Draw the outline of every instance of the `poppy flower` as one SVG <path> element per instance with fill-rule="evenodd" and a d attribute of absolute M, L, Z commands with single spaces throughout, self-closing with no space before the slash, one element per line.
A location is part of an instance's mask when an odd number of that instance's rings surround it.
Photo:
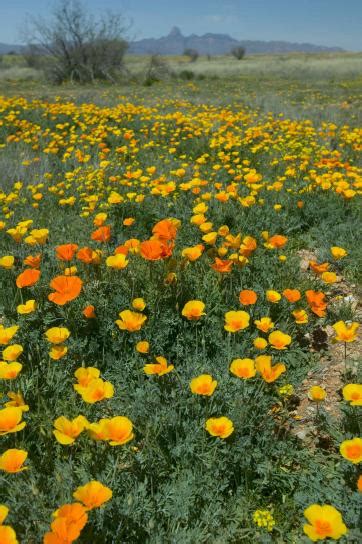
<path fill-rule="evenodd" d="M 309 523 L 303 526 L 304 533 L 313 541 L 324 540 L 327 538 L 337 540 L 343 536 L 348 532 L 347 528 L 343 521 L 342 517 L 339 511 L 332 506 L 328 505 L 321 505 L 313 504 L 304 511 L 304 515 Z"/>
<path fill-rule="evenodd" d="M 49 230 L 47 229 L 33 229 L 30 233 L 31 237 L 36 241 L 34 242 L 40 245 L 44 245 L 46 242 L 49 235 Z"/>
<path fill-rule="evenodd" d="M 7 393 L 7 395 L 10 400 L 3 405 L 7 407 L 15 406 L 13 407 L 18 407 L 24 412 L 30 411 L 29 410 L 29 406 L 26 404 L 24 399 L 21 393 L 16 393 L 11 391 Z"/>
<path fill-rule="evenodd" d="M 230 367 L 230 372 L 237 377 L 243 379 L 248 379 L 254 377 L 256 373 L 255 364 L 252 359 L 248 358 L 240 359 L 240 358 L 232 361 Z"/>
<path fill-rule="evenodd" d="M 64 445 L 68 445 L 73 444 L 75 440 L 88 425 L 87 419 L 84 416 L 80 415 L 72 420 L 67 419 L 66 417 L 62 416 L 58 418 L 54 421 L 54 425 L 55 429 L 53 433 L 56 439 L 60 444 Z"/>
<path fill-rule="evenodd" d="M 98 227 L 102 226 L 108 217 L 106 213 L 101 212 L 96 215 L 94 219 L 93 224 Z"/>
<path fill-rule="evenodd" d="M 13 528 L 9 526 L 5 525 L 0 525 L 0 542 L 3 544 L 19 544 L 19 542 L 17 539 L 16 534 Z"/>
<path fill-rule="evenodd" d="M 0 504 L 0 526 L 2 525 L 7 516 L 9 512 L 9 508 L 8 508 L 4 505 Z"/>
<path fill-rule="evenodd" d="M 22 364 L 18 362 L 15 361 L 11 362 L 0 361 L 0 379 L 4 379 L 11 380 L 15 379 L 21 371 L 22 369 Z"/>
<path fill-rule="evenodd" d="M 26 269 L 25 271 L 19 274 L 16 280 L 16 284 L 18 288 L 30 287 L 36 284 L 38 281 L 40 277 L 41 273 L 39 270 L 35 269 Z"/>
<path fill-rule="evenodd" d="M 63 327 L 53 327 L 49 329 L 44 333 L 48 341 L 52 344 L 60 344 L 67 340 L 70 336 L 70 332 L 67 328 Z"/>
<path fill-rule="evenodd" d="M 257 243 L 256 239 L 250 236 L 247 236 L 243 238 L 242 243 L 240 246 L 239 251 L 240 254 L 245 257 L 249 257 L 256 249 L 257 247 Z"/>
<path fill-rule="evenodd" d="M 347 254 L 348 255 L 347 251 L 343 248 L 338 246 L 332 246 L 330 249 L 330 251 L 334 259 L 337 260 L 344 258 Z"/>
<path fill-rule="evenodd" d="M 321 280 L 328 284 L 333 284 L 341 280 L 338 278 L 335 272 L 323 272 L 321 275 Z"/>
<path fill-rule="evenodd" d="M 100 242 L 105 243 L 109 241 L 111 237 L 111 230 L 110 226 L 101 226 L 93 232 L 92 231 L 91 238 L 92 240 Z"/>
<path fill-rule="evenodd" d="M 88 305 L 83 309 L 82 313 L 85 318 L 90 319 L 96 318 L 95 309 L 96 308 L 92 305 Z"/>
<path fill-rule="evenodd" d="M 18 305 L 17 308 L 17 312 L 21 315 L 26 315 L 31 313 L 35 311 L 36 307 L 36 301 L 33 299 L 29 299 L 31 300 L 28 300 L 23 304 Z"/>
<path fill-rule="evenodd" d="M 215 261 L 214 262 L 211 266 L 214 270 L 220 273 L 230 273 L 232 270 L 233 262 L 230 260 L 223 260 L 217 257 L 215 257 Z"/>
<path fill-rule="evenodd" d="M 15 335 L 17 332 L 19 328 L 20 327 L 16 325 L 9 327 L 4 327 L 1 323 L 0 326 L 0 345 L 7 345 Z"/>
<path fill-rule="evenodd" d="M 234 431 L 233 422 L 228 418 L 224 416 L 217 418 L 210 418 L 206 421 L 205 426 L 206 430 L 208 431 L 210 435 L 224 439 L 231 435 Z"/>
<path fill-rule="evenodd" d="M 81 291 L 83 283 L 79 277 L 75 276 L 57 276 L 50 282 L 50 286 L 55 292 L 48 295 L 48 299 L 58 305 L 64 305 L 78 297 Z"/>
<path fill-rule="evenodd" d="M 132 306 L 135 310 L 142 311 L 145 309 L 146 305 L 146 304 L 143 298 L 136 298 L 132 300 Z"/>
<path fill-rule="evenodd" d="M 225 313 L 225 320 L 224 329 L 229 332 L 235 333 L 248 327 L 249 325 L 250 317 L 248 313 L 243 311 L 230 311 Z"/>
<path fill-rule="evenodd" d="M 52 532 L 60 539 L 62 539 L 67 543 L 72 542 L 78 538 L 82 530 L 87 523 L 88 517 L 85 507 L 79 503 L 73 503 L 71 504 L 66 504 L 62 506 L 53 514 L 55 518 L 51 525 Z"/>
<path fill-rule="evenodd" d="M 256 337 L 253 341 L 253 344 L 255 348 L 259 350 L 263 350 L 267 347 L 268 343 L 264 338 L 260 337 Z"/>
<path fill-rule="evenodd" d="M 202 301 L 196 300 L 192 300 L 187 302 L 184 306 L 182 310 L 182 315 L 188 319 L 191 320 L 199 320 L 205 313 L 203 310 L 205 309 L 205 305 Z"/>
<path fill-rule="evenodd" d="M 41 263 L 41 255 L 40 253 L 36 255 L 30 255 L 26 257 L 23 261 L 23 264 L 30 267 L 31 268 L 39 268 Z"/>
<path fill-rule="evenodd" d="M 106 422 L 104 424 L 105 429 L 105 433 L 109 442 L 110 446 L 117 446 L 125 444 L 134 438 L 133 428 L 133 424 L 127 417 L 123 416 L 117 416 L 104 421 Z"/>
<path fill-rule="evenodd" d="M 160 221 L 153 227 L 152 232 L 158 239 L 163 240 L 175 240 L 177 233 L 177 228 L 174 222 L 169 219 L 164 219 Z"/>
<path fill-rule="evenodd" d="M 197 377 L 193 378 L 190 383 L 190 388 L 193 393 L 198 395 L 207 396 L 211 396 L 214 392 L 218 382 L 212 378 L 212 376 L 208 374 L 202 374 Z"/>
<path fill-rule="evenodd" d="M 278 249 L 283 248 L 286 244 L 288 240 L 288 238 L 282 235 L 274 235 L 267 239 L 269 240 L 264 244 L 266 248 L 273 249 Z"/>
<path fill-rule="evenodd" d="M 87 386 L 83 387 L 78 384 L 74 386 L 75 390 L 79 393 L 84 401 L 91 404 L 106 399 L 112 398 L 114 394 L 114 387 L 110 382 L 102 380 L 101 378 L 96 378 L 91 380 Z"/>
<path fill-rule="evenodd" d="M 140 313 L 128 310 L 124 310 L 118 314 L 121 319 L 117 320 L 116 319 L 116 323 L 121 330 L 126 330 L 129 332 L 135 332 L 141 329 L 144 323 L 148 317 Z"/>
<path fill-rule="evenodd" d="M 349 401 L 351 406 L 362 406 L 362 384 L 356 384 L 352 383 L 344 386 L 342 392 L 344 400 Z"/>
<path fill-rule="evenodd" d="M 136 345 L 136 351 L 138 351 L 140 353 L 145 354 L 149 352 L 150 346 L 149 342 L 147 341 L 139 341 Z"/>
<path fill-rule="evenodd" d="M 0 258 L 0 268 L 5 268 L 3 269 L 9 270 L 13 267 L 14 263 L 14 256 L 8 255 L 7 255 Z"/>
<path fill-rule="evenodd" d="M 26 425 L 26 423 L 21 421 L 23 413 L 21 409 L 17 407 L 7 407 L 0 410 L 0 436 L 5 435 L 9 433 L 14 433 L 19 431 L 23 429 Z"/>
<path fill-rule="evenodd" d="M 292 339 L 289 335 L 284 333 L 281 331 L 274 331 L 268 336 L 268 340 L 271 345 L 274 349 L 282 350 L 287 349 L 287 346 L 291 343 Z"/>
<path fill-rule="evenodd" d="M 328 271 L 330 264 L 326 262 L 324 263 L 318 263 L 315 261 L 310 261 L 309 264 L 310 268 L 312 269 L 315 274 L 320 275 L 325 272 Z"/>
<path fill-rule="evenodd" d="M 77 244 L 68 243 L 70 244 L 65 244 L 57 246 L 55 249 L 57 258 L 62 261 L 71 261 L 73 258 L 78 248 Z"/>
<path fill-rule="evenodd" d="M 308 320 L 308 315 L 306 311 L 302 309 L 297 309 L 292 312 L 296 324 L 304 324 L 308 323 L 309 319 Z"/>
<path fill-rule="evenodd" d="M 75 376 L 78 381 L 78 385 L 81 387 L 87 387 L 91 381 L 97 378 L 99 378 L 100 374 L 100 370 L 94 367 L 81 367 L 76 370 L 74 374 Z M 76 386 L 73 387 L 76 388 Z"/>
<path fill-rule="evenodd" d="M 85 248 L 82 248 L 78 251 L 76 256 L 78 260 L 79 260 L 86 264 L 90 264 L 93 262 L 94 254 L 95 253 L 92 249 L 88 247 L 83 247 Z"/>
<path fill-rule="evenodd" d="M 208 245 L 215 245 L 217 239 L 218 233 L 213 231 L 208 233 L 203 236 L 202 235 L 202 240 Z"/>
<path fill-rule="evenodd" d="M 191 247 L 186 248 L 182 250 L 182 257 L 186 258 L 188 261 L 193 262 L 197 260 L 202 254 L 204 249 L 204 247 L 202 244 L 198 244 L 198 245 Z"/>
<path fill-rule="evenodd" d="M 312 312 L 316 314 L 319 317 L 324 317 L 326 314 L 327 303 L 325 301 L 325 293 L 318 291 L 308 290 L 305 292 L 308 304 L 310 307 Z"/>
<path fill-rule="evenodd" d="M 354 439 L 348 440 L 343 441 L 340 445 L 340 452 L 343 457 L 347 460 L 355 464 L 362 462 L 362 438 L 356 437 Z"/>
<path fill-rule="evenodd" d="M 274 323 L 272 321 L 270 317 L 263 317 L 258 320 L 255 320 L 254 322 L 258 330 L 260 330 L 265 333 L 267 332 L 274 327 Z"/>
<path fill-rule="evenodd" d="M 261 355 L 255 358 L 255 365 L 256 369 L 261 375 L 265 382 L 271 383 L 277 380 L 280 375 L 286 371 L 285 365 L 281 363 L 277 363 L 276 365 L 272 366 L 272 360 L 271 356 Z"/>
<path fill-rule="evenodd" d="M 78 501 L 84 505 L 87 510 L 91 510 L 97 508 L 101 506 L 112 498 L 112 490 L 107 487 L 100 482 L 95 480 L 89 482 L 83 486 L 78 487 L 73 494 L 73 497 Z"/>
<path fill-rule="evenodd" d="M 156 359 L 157 363 L 147 364 L 145 365 L 143 371 L 144 369 L 145 374 L 150 375 L 156 375 L 161 376 L 166 374 L 170 372 L 174 369 L 174 365 L 172 364 L 168 364 L 166 358 L 162 356 L 157 356 Z"/>
<path fill-rule="evenodd" d="M 140 254 L 144 259 L 153 261 L 162 259 L 164 250 L 164 245 L 161 241 L 157 240 L 146 240 L 140 244 Z"/>
<path fill-rule="evenodd" d="M 315 402 L 320 402 L 322 401 L 326 398 L 327 394 L 325 390 L 322 387 L 318 386 L 312 386 L 309 390 L 308 395 L 309 399 Z"/>
<path fill-rule="evenodd" d="M 108 267 L 119 270 L 126 268 L 129 262 L 124 254 L 120 253 L 118 253 L 118 254 L 110 256 L 106 259 L 106 263 L 107 267 Z"/>
<path fill-rule="evenodd" d="M 357 331 L 359 327 L 359 323 L 355 322 L 348 324 L 342 321 L 339 321 L 332 326 L 336 332 L 335 341 L 346 342 L 352 342 L 356 340 L 357 336 Z"/>
<path fill-rule="evenodd" d="M 278 291 L 271 290 L 267 290 L 266 293 L 266 299 L 270 302 L 274 303 L 278 303 L 280 301 L 281 297 L 280 293 L 276 292 Z"/>
<path fill-rule="evenodd" d="M 285 289 L 283 292 L 283 296 L 289 301 L 287 302 L 294 303 L 301 299 L 301 294 L 299 290 L 297 289 Z"/>
<path fill-rule="evenodd" d="M 18 344 L 12 344 L 14 345 L 10 345 L 3 350 L 3 358 L 4 360 L 9 362 L 16 361 L 18 357 L 22 354 L 23 350 L 22 346 Z"/>
<path fill-rule="evenodd" d="M 23 471 L 27 468 L 22 466 L 26 459 L 27 459 L 28 453 L 27 451 L 18 449 L 7 449 L 0 457 L 0 470 L 10 473 L 15 473 Z"/>
<path fill-rule="evenodd" d="M 68 350 L 69 349 L 65 346 L 60 344 L 56 345 L 52 345 L 49 352 L 49 355 L 52 360 L 59 360 L 67 354 Z"/>
<path fill-rule="evenodd" d="M 239 300 L 242 305 L 252 305 L 256 303 L 258 297 L 256 292 L 252 290 L 242 290 L 239 294 Z"/>

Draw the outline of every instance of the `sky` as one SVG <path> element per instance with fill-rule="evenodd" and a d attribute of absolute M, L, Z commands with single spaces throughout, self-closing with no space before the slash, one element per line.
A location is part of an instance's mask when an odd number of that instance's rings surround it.
<path fill-rule="evenodd" d="M 297 42 L 307 42 L 319 45 L 338 46 L 350 51 L 362 51 L 362 0 L 176 0 L 83 0 L 83 4 L 91 11 L 98 14 L 105 10 L 123 13 L 133 23 L 128 35 L 132 39 L 166 36 L 174 25 L 178 26 L 184 35 L 194 34 L 203 34 L 207 32 L 228 34 L 236 39 L 255 40 L 278 40 Z M 0 43 L 21 43 L 20 30 L 27 14 L 47 16 L 55 2 L 51 0 L 0 0 Z"/>

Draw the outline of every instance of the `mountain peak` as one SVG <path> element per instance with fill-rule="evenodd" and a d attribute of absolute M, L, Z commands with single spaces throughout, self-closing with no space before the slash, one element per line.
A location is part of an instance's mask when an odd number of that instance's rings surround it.
<path fill-rule="evenodd" d="M 175 26 L 173 26 L 168 36 L 169 37 L 175 38 L 182 37 L 182 33 L 179 27 Z"/>

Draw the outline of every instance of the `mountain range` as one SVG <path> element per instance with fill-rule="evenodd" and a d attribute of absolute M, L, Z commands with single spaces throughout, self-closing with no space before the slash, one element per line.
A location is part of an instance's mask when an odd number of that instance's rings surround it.
<path fill-rule="evenodd" d="M 222 34 L 208 33 L 201 36 L 193 34 L 189 36 L 184 36 L 179 28 L 175 26 L 167 36 L 156 39 L 152 38 L 130 42 L 129 47 L 129 53 L 142 55 L 149 54 L 172 55 L 181 55 L 187 48 L 197 50 L 200 55 L 223 55 L 229 53 L 234 47 L 241 46 L 245 48 L 246 54 L 267 53 L 278 53 L 301 52 L 311 53 L 328 52 L 340 52 L 344 49 L 337 47 L 328 47 L 304 43 L 294 43 L 283 41 L 265 41 L 237 40 L 226 34 Z"/>
<path fill-rule="evenodd" d="M 168 35 L 160 38 L 147 38 L 134 41 L 130 41 L 129 46 L 128 53 L 140 55 L 156 54 L 165 55 L 182 55 L 185 49 L 196 49 L 200 55 L 221 55 L 228 54 L 234 48 L 238 46 L 244 47 L 247 54 L 259 54 L 301 52 L 309 53 L 332 52 L 342 52 L 344 49 L 337 47 L 328 47 L 305 43 L 293 43 L 285 41 L 273 41 L 237 40 L 226 34 L 207 33 L 200 36 L 193 34 L 185 37 L 177 26 L 173 27 Z M 12 45 L 0 43 L 0 54 L 7 54 L 10 52 L 21 53 L 24 47 L 20 45 Z"/>

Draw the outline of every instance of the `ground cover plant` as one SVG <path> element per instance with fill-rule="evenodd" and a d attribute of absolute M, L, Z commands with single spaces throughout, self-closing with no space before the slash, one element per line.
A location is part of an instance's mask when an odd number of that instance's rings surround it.
<path fill-rule="evenodd" d="M 67 86 L 55 91 L 30 85 L 22 90 L 18 83 L 0 99 L 0 284 L 0 541 L 6 543 L 195 543 L 359 541 L 362 442 L 359 417 L 362 394 L 356 367 L 358 332 L 358 293 L 360 253 L 361 133 L 349 106 L 358 99 L 352 85 L 338 89 L 352 98 L 347 102 L 333 88 L 324 95 L 311 86 L 310 94 L 324 106 L 309 119 L 305 94 L 296 116 L 279 115 L 282 102 L 295 91 L 295 82 L 280 83 L 282 99 L 274 113 L 252 104 L 259 96 L 241 99 L 243 82 L 175 82 L 134 89 L 133 96 L 123 88 L 76 89 Z M 323 408 L 330 392 L 323 382 L 315 382 L 308 392 L 310 406 L 315 406 L 315 433 L 311 444 L 300 439 L 298 412 L 302 382 L 320 363 L 323 348 L 317 338 L 327 330 L 331 341 L 341 345 L 342 383 L 338 395 L 338 415 Z M 337 103 L 339 123 L 326 121 L 320 111 Z M 303 253 L 309 252 L 307 270 L 301 263 Z"/>

